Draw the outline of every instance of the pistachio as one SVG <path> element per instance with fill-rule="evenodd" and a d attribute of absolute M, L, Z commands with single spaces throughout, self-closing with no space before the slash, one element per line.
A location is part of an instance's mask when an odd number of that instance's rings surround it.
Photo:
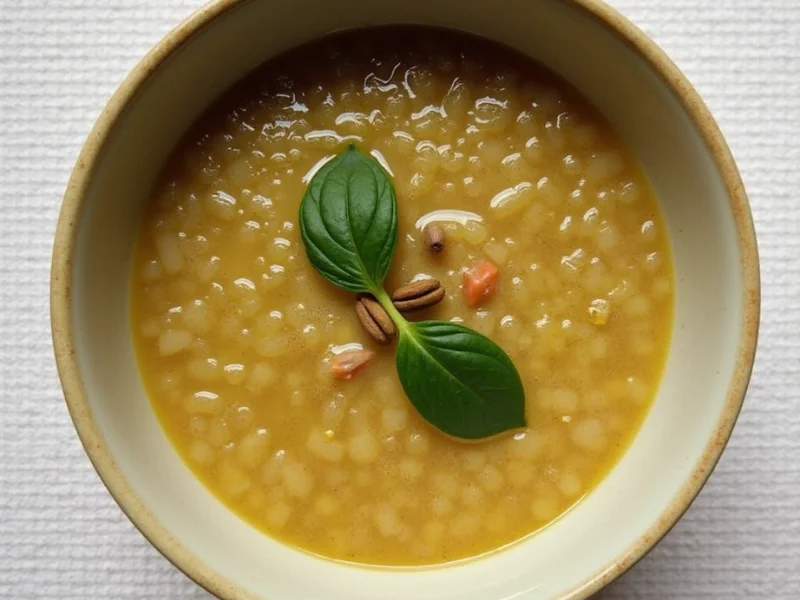
<path fill-rule="evenodd" d="M 444 248 L 444 232 L 441 227 L 434 223 L 430 223 L 424 227 L 423 232 L 426 244 L 429 249 L 434 252 L 441 252 Z"/>
<path fill-rule="evenodd" d="M 381 345 L 389 344 L 396 333 L 396 328 L 391 318 L 385 310 L 375 298 L 366 294 L 361 294 L 357 298 L 355 311 L 359 321 L 364 328 L 373 340 Z"/>
<path fill-rule="evenodd" d="M 445 297 L 445 290 L 439 281 L 432 279 L 427 279 L 416 281 L 403 286 L 396 290 L 391 297 L 394 306 L 401 312 L 409 312 L 428 308 L 440 302 Z"/>

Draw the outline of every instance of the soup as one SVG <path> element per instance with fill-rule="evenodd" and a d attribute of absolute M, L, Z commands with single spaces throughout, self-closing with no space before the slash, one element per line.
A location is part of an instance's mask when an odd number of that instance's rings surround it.
<path fill-rule="evenodd" d="M 674 289 L 669 244 L 659 206 L 639 166 L 605 120 L 576 91 L 537 64 L 505 48 L 463 34 L 419 28 L 385 28 L 337 34 L 274 59 L 247 78 L 207 112 L 177 148 L 156 185 L 141 228 L 132 277 L 132 328 L 142 377 L 158 417 L 179 454 L 219 500 L 258 529 L 300 549 L 334 559 L 379 565 L 426 565 L 459 560 L 495 550 L 547 526 L 590 492 L 614 465 L 641 425 L 658 385 L 670 339 Z M 312 173 L 352 144 L 384 166 L 396 191 L 399 236 L 385 288 L 391 291 L 412 281 L 437 279 L 446 290 L 440 303 L 412 316 L 460 323 L 489 337 L 504 349 L 519 371 L 525 391 L 526 428 L 469 444 L 442 434 L 415 411 L 399 382 L 393 345 L 378 346 L 356 318 L 354 295 L 331 286 L 310 264 L 299 233 L 298 210 Z M 370 350 L 375 356 L 348 380 L 332 377 L 333 357 L 354 347 Z M 496 268 L 496 285 L 486 297 L 470 297 L 469 275 L 478 263 Z M 430 232 L 443 236 L 441 252 L 432 252 Z"/>

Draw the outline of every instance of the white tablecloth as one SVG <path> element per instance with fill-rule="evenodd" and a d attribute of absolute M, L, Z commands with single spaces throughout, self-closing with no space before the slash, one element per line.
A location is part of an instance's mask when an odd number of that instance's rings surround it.
<path fill-rule="evenodd" d="M 0 599 L 194 599 L 209 598 L 148 545 L 111 499 L 87 460 L 70 423 L 56 377 L 48 323 L 48 281 L 51 246 L 60 199 L 79 148 L 110 93 L 148 48 L 199 4 L 197 0 L 0 0 L 0 403 Z M 614 4 L 656 39 L 693 81 L 719 120 L 741 169 L 754 209 L 763 269 L 763 313 L 759 354 L 746 405 L 726 453 L 703 493 L 674 531 L 633 571 L 600 595 L 604 599 L 800 598 L 800 236 L 800 3 L 796 0 L 614 0 Z"/>

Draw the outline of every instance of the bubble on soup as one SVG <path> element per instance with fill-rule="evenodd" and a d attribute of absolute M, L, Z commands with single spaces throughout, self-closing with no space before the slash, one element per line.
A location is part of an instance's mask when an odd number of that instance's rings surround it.
<path fill-rule="evenodd" d="M 422 461 L 409 457 L 403 457 L 399 464 L 399 470 L 401 477 L 405 480 L 410 482 L 419 480 L 423 475 L 425 471 L 424 464 Z"/>
<path fill-rule="evenodd" d="M 406 427 L 408 419 L 408 409 L 404 406 L 397 407 L 391 407 L 383 409 L 382 414 L 382 423 L 384 431 L 395 433 L 402 431 Z"/>
<path fill-rule="evenodd" d="M 475 117 L 475 122 L 483 132 L 498 133 L 503 131 L 509 124 L 512 118 L 508 101 L 499 99 L 489 96 L 485 96 L 476 100 L 474 105 Z"/>
<path fill-rule="evenodd" d="M 600 420 L 595 418 L 582 420 L 571 425 L 570 434 L 571 439 L 580 449 L 597 452 L 603 450 L 606 446 L 608 442 L 605 428 Z"/>
<path fill-rule="evenodd" d="M 533 500 L 531 510 L 535 519 L 540 522 L 547 522 L 553 519 L 558 514 L 561 505 L 558 499 L 554 494 L 550 493 L 551 494 L 541 494 Z"/>
<path fill-rule="evenodd" d="M 348 453 L 350 457 L 354 462 L 362 464 L 368 464 L 374 462 L 378 457 L 380 448 L 374 435 L 368 432 L 364 432 L 353 437 L 348 443 Z"/>
<path fill-rule="evenodd" d="M 158 232 L 154 239 L 154 243 L 164 270 L 168 274 L 175 274 L 179 272 L 183 269 L 185 262 L 178 243 L 178 237 L 173 233 L 168 231 Z"/>
<path fill-rule="evenodd" d="M 434 496 L 431 503 L 432 513 L 438 517 L 443 517 L 453 512 L 454 504 L 453 500 L 448 497 L 440 496 Z"/>
<path fill-rule="evenodd" d="M 188 454 L 190 461 L 199 465 L 208 467 L 214 463 L 216 456 L 214 449 L 207 443 L 200 440 L 195 440 L 189 447 Z"/>
<path fill-rule="evenodd" d="M 460 515 L 454 519 L 451 525 L 450 531 L 453 536 L 458 539 L 461 539 L 469 537 L 475 534 L 480 529 L 480 519 L 478 515 L 469 513 Z"/>
<path fill-rule="evenodd" d="M 337 513 L 341 506 L 340 502 L 336 499 L 334 495 L 326 493 L 317 498 L 314 505 L 316 513 L 322 517 L 331 517 Z"/>
<path fill-rule="evenodd" d="M 188 363 L 187 370 L 190 377 L 196 381 L 205 382 L 211 382 L 220 378 L 221 374 L 221 370 L 217 360 L 214 358 L 201 358 L 192 360 Z"/>
<path fill-rule="evenodd" d="M 503 476 L 499 469 L 493 465 L 486 465 L 479 474 L 478 479 L 480 483 L 486 491 L 491 492 L 499 491 L 503 487 L 504 481 Z"/>
<path fill-rule="evenodd" d="M 245 365 L 238 363 L 233 363 L 223 366 L 223 376 L 228 383 L 232 385 L 239 385 L 245 380 L 246 374 Z"/>
<path fill-rule="evenodd" d="M 268 430 L 261 428 L 253 431 L 242 438 L 237 445 L 236 452 L 236 457 L 240 466 L 247 471 L 253 471 L 260 465 L 269 447 L 270 439 L 270 435 Z"/>
<path fill-rule="evenodd" d="M 247 380 L 246 385 L 247 389 L 252 392 L 263 392 L 273 383 L 278 379 L 278 374 L 275 367 L 266 362 L 257 362 L 254 366 Z"/>
<path fill-rule="evenodd" d="M 221 413 L 225 405 L 217 393 L 207 391 L 199 391 L 188 396 L 184 404 L 185 411 L 190 414 L 203 414 L 212 415 Z"/>
<path fill-rule="evenodd" d="M 267 509 L 265 518 L 271 529 L 279 531 L 285 526 L 291 515 L 294 509 L 286 502 L 281 501 L 274 504 Z"/>
<path fill-rule="evenodd" d="M 549 412 L 559 414 L 572 414 L 578 407 L 579 399 L 578 395 L 574 390 L 566 388 L 556 388 L 554 389 L 546 389 L 540 390 L 537 397 L 539 406 Z"/>
<path fill-rule="evenodd" d="M 525 181 L 501 191 L 493 197 L 490 202 L 490 206 L 497 217 L 502 218 L 512 217 L 530 207 L 534 201 L 535 195 L 535 190 L 534 186 L 531 182 Z"/>
<path fill-rule="evenodd" d="M 251 487 L 252 483 L 247 474 L 236 466 L 228 463 L 223 463 L 219 470 L 218 477 L 219 483 L 222 490 L 226 495 L 233 497 L 238 497 L 245 493 Z"/>
<path fill-rule="evenodd" d="M 579 495 L 583 488 L 579 477 L 575 473 L 567 472 L 561 476 L 558 482 L 558 488 L 562 495 L 569 499 L 571 499 Z"/>
<path fill-rule="evenodd" d="M 442 105 L 448 118 L 462 122 L 473 105 L 472 94 L 468 84 L 462 78 L 455 78 L 452 82 L 443 100 Z"/>
<path fill-rule="evenodd" d="M 304 500 L 308 498 L 314 486 L 314 478 L 311 470 L 308 466 L 301 463 L 292 461 L 284 464 L 281 473 L 281 481 L 288 494 L 293 497 Z"/>
<path fill-rule="evenodd" d="M 160 334 L 158 340 L 158 351 L 163 356 L 169 356 L 183 351 L 190 347 L 194 339 L 192 335 L 189 331 L 177 329 L 167 329 Z"/>
<path fill-rule="evenodd" d="M 335 433 L 331 430 L 322 431 L 314 429 L 309 435 L 306 444 L 307 449 L 315 456 L 329 462 L 340 462 L 343 458 L 345 454 L 345 446 L 338 440 L 334 439 Z"/>

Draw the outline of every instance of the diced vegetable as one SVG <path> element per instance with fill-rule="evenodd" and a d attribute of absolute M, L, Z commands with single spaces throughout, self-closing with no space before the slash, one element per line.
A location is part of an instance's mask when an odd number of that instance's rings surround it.
<path fill-rule="evenodd" d="M 476 306 L 488 298 L 496 291 L 499 274 L 497 267 L 489 261 L 484 259 L 475 266 L 464 273 L 464 279 L 463 292 L 466 300 L 469 306 Z"/>
<path fill-rule="evenodd" d="M 368 350 L 356 349 L 348 350 L 334 356 L 331 361 L 331 372 L 334 378 L 341 379 L 350 379 L 373 358 L 374 352 Z"/>
<path fill-rule="evenodd" d="M 611 309 L 609 302 L 604 299 L 595 299 L 589 304 L 588 313 L 589 321 L 596 325 L 605 325 L 609 320 Z"/>

